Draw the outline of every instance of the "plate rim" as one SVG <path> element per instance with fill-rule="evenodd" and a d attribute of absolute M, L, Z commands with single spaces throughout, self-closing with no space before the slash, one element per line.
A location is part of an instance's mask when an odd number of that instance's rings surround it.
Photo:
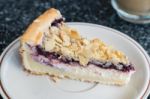
<path fill-rule="evenodd" d="M 150 71 L 150 58 L 148 54 L 140 44 L 129 36 L 118 30 L 105 26 L 97 24 L 82 22 L 67 22 L 68 25 L 85 25 L 99 28 L 103 28 L 107 30 L 112 31 L 112 32 L 117 34 L 125 38 L 137 47 L 142 53 L 147 61 L 147 62 L 149 65 L 149 73 Z M 1 72 L 1 65 L 4 58 L 8 51 L 19 41 L 20 37 L 17 38 L 8 45 L 1 54 L 0 57 L 0 74 Z M 1 96 L 5 99 L 11 99 L 10 97 L 5 90 L 2 84 L 1 79 L 1 74 L 0 76 L 0 92 Z M 146 89 L 144 90 L 144 94 L 143 92 L 141 97 L 140 95 L 140 99 L 144 99 L 147 98 L 150 93 L 150 77 L 149 75 L 149 79 Z"/>

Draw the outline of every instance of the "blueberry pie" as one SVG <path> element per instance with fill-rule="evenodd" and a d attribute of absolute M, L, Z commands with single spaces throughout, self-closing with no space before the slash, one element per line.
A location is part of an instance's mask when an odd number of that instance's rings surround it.
<path fill-rule="evenodd" d="M 51 8 L 41 15 L 36 19 L 33 22 L 28 28 L 23 35 L 20 40 L 21 42 L 20 50 L 20 54 L 22 59 L 22 63 L 25 69 L 26 70 L 33 74 L 47 75 L 60 78 L 66 78 L 70 79 L 83 81 L 94 82 L 105 84 L 116 85 L 124 85 L 128 83 L 131 77 L 131 76 L 135 71 L 134 67 L 133 66 L 126 56 L 120 51 L 114 49 L 108 46 L 102 41 L 99 39 L 95 39 L 89 40 L 83 37 L 81 37 L 77 30 L 67 26 L 64 21 L 64 19 L 59 11 L 53 8 Z"/>

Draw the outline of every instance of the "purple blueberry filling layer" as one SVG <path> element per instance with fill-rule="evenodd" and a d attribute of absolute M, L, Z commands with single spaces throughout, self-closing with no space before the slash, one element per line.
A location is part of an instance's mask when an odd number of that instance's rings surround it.
<path fill-rule="evenodd" d="M 63 57 L 60 55 L 54 52 L 48 52 L 44 51 L 44 49 L 40 46 L 36 46 L 35 49 L 36 55 L 39 55 L 42 59 L 43 60 L 39 62 L 42 63 L 49 65 L 53 65 L 51 63 L 53 60 L 65 63 L 66 64 L 79 64 L 80 66 L 79 62 L 74 60 L 75 59 L 71 59 L 64 57 Z M 132 70 L 134 71 L 135 70 L 132 64 L 127 65 L 122 63 L 119 63 L 116 65 L 112 63 L 106 62 L 107 63 L 103 63 L 98 61 L 91 61 L 88 63 L 88 65 L 92 64 L 98 67 L 106 69 L 113 69 L 124 72 L 128 72 Z"/>
<path fill-rule="evenodd" d="M 61 19 L 55 19 L 51 24 L 51 26 L 59 26 L 57 25 L 64 21 L 64 18 L 59 18 Z"/>

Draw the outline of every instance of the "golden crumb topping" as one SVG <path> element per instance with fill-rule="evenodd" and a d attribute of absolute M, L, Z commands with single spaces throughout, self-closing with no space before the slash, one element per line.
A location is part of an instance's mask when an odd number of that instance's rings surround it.
<path fill-rule="evenodd" d="M 49 32 L 47 33 L 45 33 L 44 41 L 43 42 L 43 46 L 46 51 L 52 52 L 56 52 L 62 55 L 67 57 L 72 58 L 77 61 L 82 65 L 85 66 L 90 62 L 88 61 L 96 60 L 104 62 L 110 61 L 114 63 L 115 64 L 119 63 L 117 62 L 123 62 L 121 63 L 127 64 L 129 63 L 127 58 L 123 53 L 112 48 L 106 45 L 105 43 L 98 39 L 97 38 L 92 40 L 88 40 L 84 38 L 82 38 L 76 30 L 68 27 L 66 25 L 62 25 L 59 27 L 50 27 Z"/>

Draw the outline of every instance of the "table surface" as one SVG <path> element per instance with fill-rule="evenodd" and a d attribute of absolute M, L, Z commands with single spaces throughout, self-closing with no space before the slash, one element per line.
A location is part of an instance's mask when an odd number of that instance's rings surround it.
<path fill-rule="evenodd" d="M 119 18 L 116 13 L 112 7 L 110 3 L 110 0 L 61 0 L 0 0 L 0 55 L 4 49 L 9 44 L 18 37 L 22 34 L 27 27 L 32 21 L 34 19 L 47 9 L 51 7 L 58 8 L 65 17 L 67 22 L 85 22 L 98 24 L 110 27 L 118 30 L 128 35 L 141 44 L 148 53 L 150 56 L 150 24 L 141 25 L 137 24 L 133 24 L 125 21 Z"/>

